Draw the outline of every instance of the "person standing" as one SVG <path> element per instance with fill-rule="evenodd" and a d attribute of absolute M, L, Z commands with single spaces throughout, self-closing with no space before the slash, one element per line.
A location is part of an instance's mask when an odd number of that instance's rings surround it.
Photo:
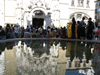
<path fill-rule="evenodd" d="M 62 37 L 60 38 L 66 38 L 66 28 L 65 26 L 62 30 Z"/>
<path fill-rule="evenodd" d="M 29 28 L 28 30 L 26 29 L 24 33 L 24 38 L 31 38 L 31 34 Z"/>
<path fill-rule="evenodd" d="M 14 32 L 14 28 L 12 23 L 11 26 L 11 28 Z"/>
<path fill-rule="evenodd" d="M 93 35 L 94 24 L 91 20 L 93 19 L 91 18 L 89 18 L 87 28 L 87 39 L 92 40 L 92 36 L 93 38 L 92 34 Z"/>
<path fill-rule="evenodd" d="M 10 29 L 10 25 L 8 24 L 7 23 L 6 30 L 6 35 Z"/>
<path fill-rule="evenodd" d="M 15 28 L 14 26 L 15 37 L 18 38 L 19 38 L 19 29 L 18 24 Z"/>
<path fill-rule="evenodd" d="M 55 27 L 54 32 L 54 38 L 56 38 L 56 34 L 57 32 Z"/>
<path fill-rule="evenodd" d="M 10 39 L 15 38 L 15 32 L 14 34 L 13 29 L 9 29 L 8 33 L 6 35 L 7 39 Z"/>
<path fill-rule="evenodd" d="M 50 38 L 50 33 L 51 32 L 47 31 L 47 37 Z"/>
<path fill-rule="evenodd" d="M 75 28 L 76 22 L 74 16 L 72 19 L 72 38 L 75 38 Z"/>
<path fill-rule="evenodd" d="M 100 28 L 99 26 L 98 33 L 98 40 L 100 40 Z"/>
<path fill-rule="evenodd" d="M 83 17 L 81 22 L 80 22 L 78 27 L 80 28 L 80 37 L 81 39 L 85 39 L 85 29 L 86 23 L 84 22 L 85 18 L 86 17 Z"/>
<path fill-rule="evenodd" d="M 4 29 L 3 30 L 2 26 L 0 26 L 0 40 L 2 40 L 6 39 L 6 33 Z"/>
<path fill-rule="evenodd" d="M 78 27 L 80 22 L 81 21 L 77 21 L 77 31 L 78 39 L 80 39 L 80 28 Z"/>

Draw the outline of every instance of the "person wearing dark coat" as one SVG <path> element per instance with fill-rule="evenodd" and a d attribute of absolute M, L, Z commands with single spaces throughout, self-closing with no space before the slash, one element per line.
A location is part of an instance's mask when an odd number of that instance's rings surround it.
<path fill-rule="evenodd" d="M 6 30 L 6 35 L 10 29 L 10 25 L 8 24 L 7 23 Z"/>
<path fill-rule="evenodd" d="M 94 24 L 91 20 L 93 19 L 91 18 L 90 17 L 88 23 L 87 27 L 88 31 L 87 29 L 87 39 L 92 40 L 93 34 Z"/>
<path fill-rule="evenodd" d="M 80 28 L 80 37 L 81 39 L 85 39 L 86 33 L 85 35 L 85 31 L 86 23 L 84 22 L 85 18 L 86 17 L 83 17 L 81 22 L 79 23 L 78 28 Z"/>
<path fill-rule="evenodd" d="M 6 35 L 6 39 L 14 39 L 15 37 L 15 32 L 14 34 L 13 29 L 9 29 L 9 30 Z"/>
<path fill-rule="evenodd" d="M 0 40 L 2 40 L 6 39 L 6 33 L 4 29 L 3 30 L 2 26 L 0 26 Z"/>
<path fill-rule="evenodd" d="M 72 38 L 75 38 L 75 28 L 76 22 L 74 16 L 72 19 Z"/>
<path fill-rule="evenodd" d="M 81 21 L 77 21 L 77 31 L 78 39 L 80 39 L 80 27 L 78 27 L 80 22 Z"/>

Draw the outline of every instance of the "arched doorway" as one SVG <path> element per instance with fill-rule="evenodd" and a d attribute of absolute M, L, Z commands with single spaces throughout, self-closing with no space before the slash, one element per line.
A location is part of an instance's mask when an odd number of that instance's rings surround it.
<path fill-rule="evenodd" d="M 36 28 L 43 27 L 44 23 L 44 19 L 42 18 L 33 18 L 32 21 L 32 26 Z"/>
<path fill-rule="evenodd" d="M 44 23 L 44 17 L 45 15 L 43 11 L 39 10 L 36 10 L 32 13 L 34 13 L 34 16 L 32 18 L 32 26 L 36 28 L 43 27 Z"/>
<path fill-rule="evenodd" d="M 90 16 L 82 12 L 76 12 L 74 13 L 69 16 L 69 21 L 71 22 L 73 17 L 74 17 L 76 21 L 81 21 L 83 16 L 84 18 L 85 16 L 85 21 L 87 24 L 88 19 Z"/>

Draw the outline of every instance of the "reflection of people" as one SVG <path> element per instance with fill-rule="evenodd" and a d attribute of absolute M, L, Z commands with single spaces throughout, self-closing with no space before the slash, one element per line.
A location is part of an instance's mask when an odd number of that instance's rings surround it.
<path fill-rule="evenodd" d="M 100 53 L 100 44 L 98 44 L 97 49 Z"/>
<path fill-rule="evenodd" d="M 0 43 L 0 54 L 5 50 L 6 44 L 7 43 Z"/>
<path fill-rule="evenodd" d="M 25 43 L 28 47 L 31 46 L 31 41 L 30 40 L 26 40 L 24 41 Z"/>
<path fill-rule="evenodd" d="M 15 41 L 11 42 L 7 42 L 6 45 L 7 49 L 12 49 L 13 47 L 14 45 L 15 47 Z"/>
<path fill-rule="evenodd" d="M 97 69 L 94 74 L 96 75 L 100 75 L 100 69 Z"/>

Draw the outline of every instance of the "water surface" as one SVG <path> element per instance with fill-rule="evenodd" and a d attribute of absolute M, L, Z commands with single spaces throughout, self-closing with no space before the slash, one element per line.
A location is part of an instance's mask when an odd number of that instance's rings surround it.
<path fill-rule="evenodd" d="M 100 48 L 99 44 L 83 42 L 83 43 L 75 41 L 65 41 L 45 40 L 46 41 L 42 40 L 36 41 L 28 40 L 30 41 L 18 41 L 12 42 L 0 43 L 0 75 L 87 75 L 94 75 L 94 73 L 98 74 L 99 75 L 100 61 L 100 55 L 99 50 L 100 52 L 99 46 Z"/>

